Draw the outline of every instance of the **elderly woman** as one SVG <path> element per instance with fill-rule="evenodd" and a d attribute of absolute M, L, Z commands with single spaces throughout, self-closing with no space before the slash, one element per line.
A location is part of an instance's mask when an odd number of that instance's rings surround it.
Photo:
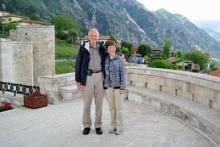
<path fill-rule="evenodd" d="M 105 70 L 104 87 L 107 98 L 109 104 L 111 115 L 111 129 L 109 133 L 118 135 L 122 133 L 123 122 L 122 119 L 122 105 L 123 103 L 126 86 L 126 73 L 122 57 L 116 54 L 116 42 L 112 40 L 111 40 L 106 43 L 107 52 L 108 50 L 108 55 L 105 61 Z"/>

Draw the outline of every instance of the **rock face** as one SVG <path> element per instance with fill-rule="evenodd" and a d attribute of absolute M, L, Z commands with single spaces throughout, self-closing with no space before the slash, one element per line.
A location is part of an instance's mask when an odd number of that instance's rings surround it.
<path fill-rule="evenodd" d="M 152 12 L 146 9 L 143 5 L 139 3 L 135 0 L 92 0 L 94 1 L 86 0 L 40 0 L 36 1 L 32 0 L 27 1 L 25 0 L 7 0 L 0 2 L 0 10 L 8 11 L 29 16 L 38 15 L 45 19 L 49 19 L 54 16 L 59 15 L 65 15 L 70 17 L 76 21 L 80 24 L 85 26 L 88 28 L 97 27 L 102 35 L 112 35 L 117 37 L 123 40 L 129 41 L 135 44 L 142 42 L 146 42 L 154 47 L 158 47 L 162 48 L 164 39 L 166 37 L 170 37 L 172 41 L 174 50 L 175 49 L 189 50 L 199 48 L 206 51 L 210 52 L 212 54 L 220 53 L 220 43 L 211 37 L 204 31 L 200 29 L 184 17 L 180 15 L 175 15 L 170 13 L 165 10 L 159 10 L 155 12 Z"/>

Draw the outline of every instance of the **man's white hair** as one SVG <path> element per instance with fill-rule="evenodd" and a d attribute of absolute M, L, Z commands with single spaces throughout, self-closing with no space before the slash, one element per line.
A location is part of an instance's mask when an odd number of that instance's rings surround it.
<path fill-rule="evenodd" d="M 99 37 L 99 32 L 96 28 L 92 28 L 88 33 L 88 37 L 89 36 L 91 32 L 96 32 Z"/>

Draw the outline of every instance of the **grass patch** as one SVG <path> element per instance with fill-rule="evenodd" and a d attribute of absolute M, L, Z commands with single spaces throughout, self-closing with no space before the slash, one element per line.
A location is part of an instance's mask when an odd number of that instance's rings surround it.
<path fill-rule="evenodd" d="M 67 43 L 64 42 L 60 43 L 56 43 L 55 53 L 55 57 L 56 59 L 69 58 L 76 58 L 78 51 L 78 47 L 75 45 L 74 45 Z"/>
<path fill-rule="evenodd" d="M 61 74 L 74 72 L 75 70 L 75 62 L 69 61 L 64 61 L 62 62 L 56 62 L 55 67 L 56 74 Z"/>

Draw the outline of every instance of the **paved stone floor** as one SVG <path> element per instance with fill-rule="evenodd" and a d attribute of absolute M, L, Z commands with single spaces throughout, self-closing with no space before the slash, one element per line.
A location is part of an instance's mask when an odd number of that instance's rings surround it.
<path fill-rule="evenodd" d="M 110 134 L 108 132 L 110 128 L 110 114 L 106 100 L 104 101 L 103 112 L 103 124 L 104 134 L 100 136 L 96 135 L 93 127 L 90 134 L 87 136 L 82 135 L 82 109 L 83 103 L 81 99 L 77 99 L 72 102 L 53 105 L 43 108 L 34 110 L 25 108 L 16 109 L 0 113 L 0 147 L 212 147 L 211 143 L 205 138 L 197 132 L 183 124 L 179 121 L 169 116 L 156 112 L 151 108 L 147 108 L 146 106 L 126 101 L 124 105 L 124 134 L 118 136 Z M 94 104 L 93 102 L 92 117 L 94 121 Z"/>

